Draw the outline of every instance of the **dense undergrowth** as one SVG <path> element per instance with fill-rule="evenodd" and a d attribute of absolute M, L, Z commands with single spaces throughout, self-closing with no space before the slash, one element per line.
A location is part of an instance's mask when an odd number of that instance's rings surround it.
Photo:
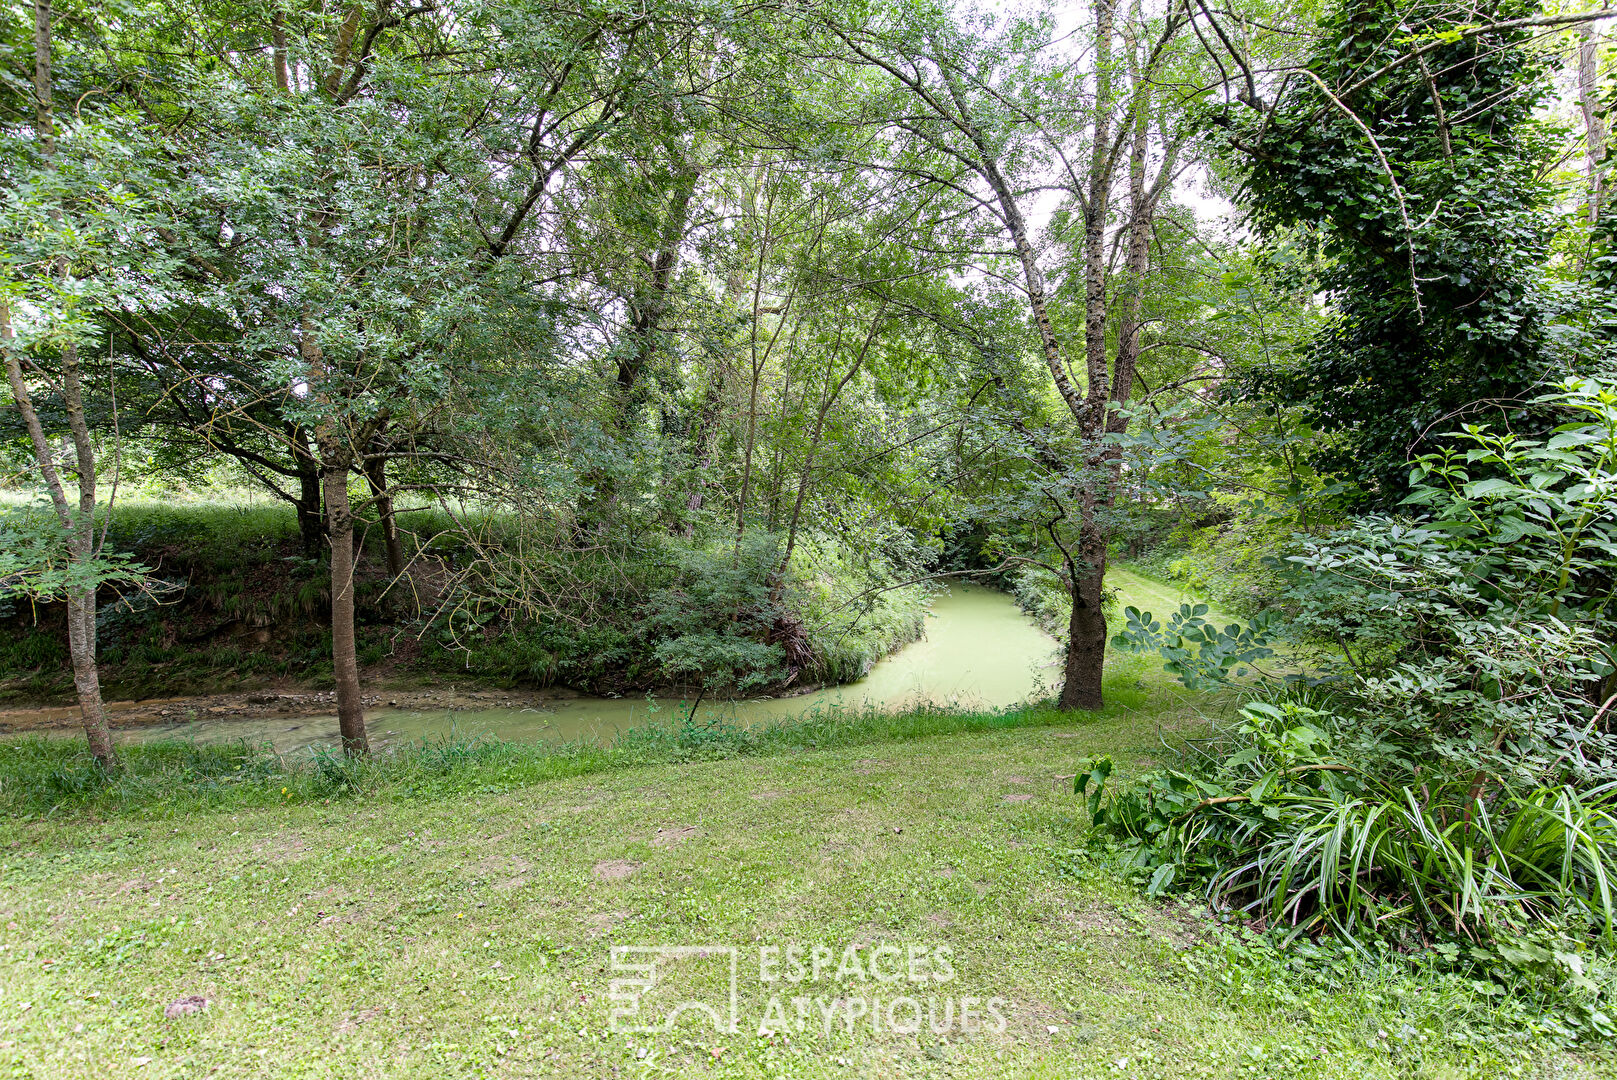
<path fill-rule="evenodd" d="M 820 536 L 801 537 L 784 580 L 774 581 L 782 546 L 778 535 L 756 530 L 743 544 L 653 534 L 614 548 L 533 557 L 532 539 L 498 515 L 456 514 L 423 507 L 404 514 L 409 567 L 401 578 L 388 574 L 379 528 L 360 528 L 356 590 L 360 662 L 373 674 L 408 682 L 444 676 L 500 687 L 565 685 L 617 692 L 671 684 L 706 684 L 714 691 L 849 681 L 921 633 L 928 596 L 920 587 L 893 588 L 893 569 L 878 554 L 858 557 Z M 293 511 L 282 505 L 128 501 L 119 502 L 108 530 L 108 546 L 147 568 L 143 588 L 105 589 L 98 621 L 103 686 L 114 697 L 166 696 L 243 688 L 289 678 L 321 687 L 330 683 L 329 576 L 324 560 L 302 550 Z M 0 604 L 0 701 L 66 700 L 72 692 L 61 604 L 32 604 L 21 597 Z M 40 520 L 25 503 L 0 507 L 0 536 L 23 535 Z"/>
<path fill-rule="evenodd" d="M 1227 686 L 1245 672 L 1248 701 L 1240 716 L 1176 746 L 1163 766 L 1107 791 L 1111 762 L 1091 761 L 1076 782 L 1097 825 L 1121 840 L 1153 895 L 1191 888 L 1219 907 L 1245 912 L 1287 940 L 1329 940 L 1435 958 L 1512 987 L 1526 983 L 1554 989 L 1567 1024 L 1603 1038 L 1617 1033 L 1611 999 L 1587 975 L 1617 953 L 1617 786 L 1611 557 L 1617 532 L 1617 393 L 1594 382 L 1575 382 L 1544 402 L 1564 410 L 1565 422 L 1546 440 L 1467 428 L 1454 448 L 1418 460 L 1406 515 L 1353 517 L 1316 533 L 1299 532 L 1265 568 L 1276 586 L 1256 619 L 1220 628 L 1199 604 L 1161 613 L 1129 608 L 1118 646 L 1162 654 L 1183 683 L 1199 687 Z M 1252 682 L 1284 639 L 1301 669 Z"/>

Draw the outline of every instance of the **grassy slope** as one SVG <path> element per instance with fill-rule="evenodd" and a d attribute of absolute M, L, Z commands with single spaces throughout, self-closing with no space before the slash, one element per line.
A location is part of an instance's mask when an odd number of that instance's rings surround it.
<path fill-rule="evenodd" d="M 746 759 L 625 769 L 452 800 L 378 799 L 190 815 L 176 820 L 44 821 L 0 825 L 0 1062 L 30 1076 L 1059 1076 L 1222 1077 L 1495 1076 L 1521 1061 L 1524 1075 L 1602 1075 L 1599 1064 L 1530 1060 L 1492 1041 L 1467 1049 L 1464 1005 L 1370 976 L 1322 990 L 1250 959 L 1232 964 L 1211 944 L 1188 949 L 1206 929 L 1188 914 L 1142 902 L 1133 886 L 1078 848 L 1082 818 L 1066 778 L 1081 755 L 1103 750 L 1138 768 L 1160 723 L 1194 723 L 1189 706 L 1157 683 L 1152 713 L 1123 709 L 1058 727 L 976 733 Z M 608 1035 L 611 944 L 786 944 L 951 946 L 959 976 L 948 993 L 1011 999 L 1007 1032 L 947 1038 L 820 1030 L 763 1040 L 754 1034 L 767 997 L 753 977 L 742 981 L 743 1034 Z M 164 1021 L 164 1004 L 194 993 L 213 1002 L 202 1016 Z M 868 987 L 821 982 L 808 994 L 869 993 Z M 601 877 L 612 859 L 634 866 L 621 881 Z M 1116 673 L 1117 683 L 1152 677 L 1137 667 Z"/>
<path fill-rule="evenodd" d="M 1127 770 L 1145 765 L 1158 729 L 1196 724 L 1195 703 L 1137 659 L 1114 664 L 1108 713 L 1061 723 L 718 761 L 625 768 L 451 799 L 410 798 L 392 790 L 363 799 L 150 818 L 6 821 L 0 831 L 0 1064 L 23 1076 L 462 1076 L 1453 1077 L 1613 1075 L 1609 1062 L 1539 1055 L 1483 1029 L 1482 1009 L 1435 985 L 1359 971 L 1331 986 L 1314 986 L 1253 950 L 1231 954 L 1189 911 L 1146 903 L 1111 863 L 1080 848 L 1083 817 L 1067 778 L 1084 754 L 1111 752 Z M 821 1029 L 763 1039 L 754 1034 L 768 995 L 756 980 L 758 944 L 951 946 L 959 977 L 945 993 L 1010 999 L 1006 1033 L 939 1037 Z M 741 1034 L 720 1036 L 693 1026 L 666 1037 L 608 1035 L 611 945 L 724 944 L 742 948 Z M 202 1016 L 164 1020 L 164 1004 L 193 993 L 211 1000 Z M 871 994 L 870 986 L 826 978 L 807 995 Z M 671 975 L 675 990 L 709 986 L 696 965 Z M 614 860 L 633 873 L 609 880 Z"/>
<path fill-rule="evenodd" d="M 1112 565 L 1107 572 L 1107 584 L 1118 591 L 1118 610 L 1130 605 L 1152 613 L 1160 618 L 1179 608 L 1182 603 L 1198 603 L 1202 602 L 1178 586 L 1148 577 L 1128 567 Z M 1215 609 L 1207 616 L 1215 621 L 1226 621 L 1223 615 Z"/>

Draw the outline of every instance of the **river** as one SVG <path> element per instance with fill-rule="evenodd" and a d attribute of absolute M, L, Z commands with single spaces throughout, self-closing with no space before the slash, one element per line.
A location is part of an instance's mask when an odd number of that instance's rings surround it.
<path fill-rule="evenodd" d="M 697 716 L 746 724 L 804 715 L 817 710 L 900 709 L 926 703 L 1002 709 L 1049 691 L 1059 679 L 1056 645 L 1005 594 L 974 584 L 955 584 L 937 598 L 928 617 L 925 637 L 878 663 L 860 681 L 791 697 L 701 703 Z M 453 733 L 516 740 L 608 740 L 625 728 L 687 716 L 692 702 L 643 698 L 558 697 L 537 708 L 436 711 L 375 708 L 367 716 L 372 741 L 380 745 Z M 150 725 L 119 732 L 119 739 L 194 738 L 198 741 L 244 740 L 252 744 L 273 743 L 281 752 L 336 742 L 335 716 L 305 716 L 187 721 Z"/>

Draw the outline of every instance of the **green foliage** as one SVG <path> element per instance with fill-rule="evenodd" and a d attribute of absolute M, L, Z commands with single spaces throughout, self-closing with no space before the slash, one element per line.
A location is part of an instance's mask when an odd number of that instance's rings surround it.
<path fill-rule="evenodd" d="M 1192 595 L 1240 616 L 1255 616 L 1284 583 L 1272 563 L 1276 531 L 1292 532 L 1300 522 L 1297 514 L 1276 512 L 1281 508 L 1230 498 L 1231 508 L 1215 495 L 1216 503 L 1204 514 L 1183 513 L 1173 531 L 1161 536 L 1130 566 L 1180 587 Z"/>
<path fill-rule="evenodd" d="M 1048 633 L 1059 639 L 1064 638 L 1068 630 L 1072 604 L 1070 594 L 1062 582 L 1049 572 L 1035 567 L 1019 566 L 1012 573 L 1012 594 L 1020 607 Z"/>
<path fill-rule="evenodd" d="M 1275 611 L 1239 632 L 1288 636 L 1296 646 L 1327 649 L 1317 678 L 1329 679 L 1339 699 L 1363 715 L 1363 755 L 1380 745 L 1405 746 L 1401 770 L 1434 755 L 1452 771 L 1475 770 L 1528 787 L 1560 782 L 1565 771 L 1602 781 L 1610 777 L 1595 713 L 1601 683 L 1616 670 L 1608 645 L 1617 517 L 1617 396 L 1599 383 L 1578 380 L 1541 402 L 1567 419 L 1548 439 L 1517 438 L 1474 427 L 1453 433 L 1454 446 L 1417 462 L 1409 505 L 1427 508 L 1419 520 L 1361 517 L 1322 537 L 1299 533 L 1281 567 L 1288 577 Z M 1122 632 L 1126 648 L 1185 644 L 1136 620 Z M 1219 666 L 1190 668 L 1190 678 L 1218 678 Z M 1234 646 L 1226 629 L 1211 648 L 1215 655 Z"/>
<path fill-rule="evenodd" d="M 1329 650 L 1317 676 L 1274 686 L 1272 701 L 1252 701 L 1206 743 L 1183 745 L 1175 766 L 1151 771 L 1100 800 L 1089 791 L 1095 825 L 1127 839 L 1153 894 L 1198 884 L 1216 904 L 1243 910 L 1292 937 L 1327 933 L 1362 944 L 1383 938 L 1407 949 L 1433 948 L 1460 966 L 1504 983 L 1537 980 L 1564 995 L 1559 1004 L 1587 1034 L 1612 1035 L 1614 1026 L 1583 972 L 1592 952 L 1617 945 L 1617 744 L 1608 721 L 1613 567 L 1617 562 L 1617 396 L 1599 382 L 1573 381 L 1539 403 L 1565 420 L 1546 438 L 1524 438 L 1472 426 L 1451 434 L 1452 445 L 1417 462 L 1407 505 L 1423 508 L 1422 518 L 1360 517 L 1324 536 L 1296 535 L 1282 569 L 1288 583 L 1263 620 L 1222 630 L 1198 624 L 1197 608 L 1186 604 L 1166 628 L 1145 613 L 1131 612 L 1121 646 L 1162 651 L 1181 681 L 1204 687 L 1228 682 L 1241 645 L 1284 634 L 1295 650 Z"/>
<path fill-rule="evenodd" d="M 60 518 L 47 506 L 31 505 L 0 514 L 0 601 L 22 597 L 37 601 L 65 600 L 69 594 L 109 586 L 141 585 L 151 569 L 135 561 L 135 556 L 103 547 L 81 559 L 70 555 Z"/>
<path fill-rule="evenodd" d="M 1186 750 L 1179 767 L 1149 771 L 1102 801 L 1097 786 L 1088 792 L 1093 822 L 1127 841 L 1130 864 L 1146 875 L 1148 894 L 1161 895 L 1198 884 L 1216 908 L 1239 911 L 1286 943 L 1331 935 L 1364 950 L 1386 942 L 1498 987 L 1530 985 L 1574 1029 L 1598 1038 L 1617 1034 L 1598 987 L 1586 977 L 1586 967 L 1611 949 L 1617 905 L 1617 821 L 1610 784 L 1583 792 L 1569 785 L 1484 795 L 1471 778 L 1430 773 L 1419 787 L 1402 786 L 1344 761 L 1353 720 L 1290 702 L 1252 702 L 1208 744 Z"/>
<path fill-rule="evenodd" d="M 1139 842 L 1138 863 L 1152 870 L 1150 892 L 1162 893 L 1182 881 L 1204 881 L 1215 904 L 1242 908 L 1297 935 L 1328 930 L 1348 938 L 1435 933 L 1472 941 L 1507 941 L 1538 926 L 1564 930 L 1577 939 L 1591 931 L 1610 936 L 1617 898 L 1617 816 L 1609 807 L 1610 784 L 1582 793 L 1569 786 L 1540 788 L 1483 800 L 1468 778 L 1430 779 L 1419 789 L 1397 786 L 1342 761 L 1342 732 L 1352 721 L 1293 704 L 1252 703 L 1243 709 L 1241 722 L 1218 734 L 1220 758 L 1146 774 L 1095 812 L 1097 822 Z"/>
<path fill-rule="evenodd" d="M 409 588 L 387 588 L 378 529 L 368 529 L 356 593 L 361 618 L 360 649 L 364 664 L 388 662 L 401 675 L 448 673 L 497 686 L 572 686 L 616 692 L 680 683 L 723 691 L 769 689 L 783 681 L 849 682 L 922 632 L 928 596 L 919 586 L 891 588 L 895 569 L 882 557 L 860 556 L 817 534 L 801 538 L 776 602 L 766 581 L 780 558 L 779 537 L 753 532 L 736 567 L 729 544 L 660 537 L 625 555 L 603 559 L 533 545 L 514 517 L 493 513 L 448 518 L 435 510 L 411 514 L 412 528 L 431 537 L 419 544 L 427 566 L 499 566 L 499 577 L 462 576 L 439 607 L 417 610 Z M 302 556 L 295 518 L 287 505 L 125 501 L 107 526 L 108 541 L 152 568 L 144 589 L 102 606 L 99 618 L 104 683 L 113 695 L 139 697 L 197 693 L 289 676 L 317 683 L 330 678 L 325 621 L 330 601 L 324 561 Z M 0 617 L 17 618 L 18 630 L 0 640 L 0 694 L 22 700 L 57 697 L 71 690 L 56 610 L 43 597 L 32 609 L 0 608 Z M 551 608 L 513 604 L 498 592 L 538 586 L 567 598 Z M 800 626 L 808 658 L 792 670 L 771 635 Z M 0 507 L 0 530 L 21 519 L 22 510 Z M 431 576 L 419 588 L 439 587 Z"/>
<path fill-rule="evenodd" d="M 1220 925 L 1211 934 L 1204 953 L 1189 958 L 1186 965 L 1208 995 L 1240 1001 L 1249 1008 L 1300 1015 L 1333 1015 L 1331 1031 L 1339 1046 L 1374 1045 L 1388 1059 L 1393 1075 L 1422 1075 L 1433 1068 L 1445 1042 L 1461 1048 L 1473 1062 L 1474 1076 L 1502 1076 L 1533 1067 L 1528 1046 L 1538 1038 L 1561 1044 L 1582 1042 L 1587 1049 L 1606 1042 L 1604 1013 L 1585 1007 L 1596 998 L 1585 990 L 1568 996 L 1563 980 L 1544 977 L 1537 963 L 1520 967 L 1442 952 L 1410 953 L 1385 940 L 1356 946 L 1340 941 L 1299 939 L 1284 944 L 1248 924 Z M 1610 975 L 1610 960 L 1585 956 L 1584 971 Z M 1265 1061 L 1256 1056 L 1244 1064 L 1250 1071 L 1288 1061 L 1278 1054 Z M 1391 1006 L 1381 1019 L 1368 1019 Z"/>
<path fill-rule="evenodd" d="M 1302 356 L 1269 358 L 1245 373 L 1245 390 L 1261 400 L 1293 406 L 1323 435 L 1311 455 L 1322 467 L 1358 482 L 1368 503 L 1390 508 L 1406 492 L 1406 456 L 1446 417 L 1477 408 L 1503 409 L 1520 422 L 1520 403 L 1550 374 L 1570 369 L 1582 299 L 1560 287 L 1544 271 L 1556 223 L 1541 166 L 1561 153 L 1555 138 L 1534 117 L 1534 108 L 1551 89 L 1546 66 L 1526 43 L 1533 31 L 1508 22 L 1537 12 L 1535 4 L 1501 0 L 1478 7 L 1430 6 L 1408 11 L 1374 0 L 1344 0 L 1329 7 L 1303 77 L 1286 80 L 1274 105 L 1225 117 L 1243 148 L 1235 167 L 1260 229 L 1281 247 L 1299 236 L 1326 259 L 1318 284 L 1331 296 L 1335 314 Z M 1461 36 L 1460 27 L 1503 21 L 1508 29 Z M 1431 47 L 1418 63 L 1400 61 L 1416 43 Z"/>
<path fill-rule="evenodd" d="M 894 586 L 903 574 L 902 565 L 872 552 L 859 552 L 820 533 L 800 537 L 790 569 L 786 601 L 806 632 L 813 661 L 802 678 L 829 685 L 855 681 L 895 650 L 922 637 L 931 595 L 922 585 Z"/>
<path fill-rule="evenodd" d="M 753 688 L 782 679 L 787 661 L 785 649 L 770 639 L 788 616 L 775 598 L 774 580 L 781 556 L 778 538 L 754 532 L 739 549 L 712 548 L 676 551 L 675 582 L 653 593 L 644 609 L 642 627 L 651 644 L 651 654 L 674 682 L 697 682 L 710 690 Z"/>
<path fill-rule="evenodd" d="M 1147 611 L 1131 606 L 1124 608 L 1125 627 L 1112 639 L 1113 647 L 1126 652 L 1154 652 L 1165 658 L 1165 668 L 1189 688 L 1206 690 L 1224 685 L 1230 678 L 1244 678 L 1254 662 L 1274 656 L 1271 644 L 1279 621 L 1275 611 L 1264 612 L 1245 624 L 1230 624 L 1221 628 L 1208 620 L 1208 604 L 1183 604 L 1170 615 L 1166 626 Z"/>

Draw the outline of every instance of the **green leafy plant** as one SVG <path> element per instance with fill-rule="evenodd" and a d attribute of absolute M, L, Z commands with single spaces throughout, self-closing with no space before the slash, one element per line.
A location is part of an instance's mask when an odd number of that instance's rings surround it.
<path fill-rule="evenodd" d="M 1617 544 L 1617 391 L 1596 381 L 1578 379 L 1541 401 L 1567 421 L 1538 440 L 1471 426 L 1453 434 L 1451 445 L 1416 462 L 1407 504 L 1420 516 L 1364 515 L 1324 535 L 1297 535 L 1277 567 L 1285 581 L 1264 619 L 1220 629 L 1190 604 L 1165 621 L 1131 610 L 1117 644 L 1133 650 L 1157 650 L 1184 684 L 1224 687 L 1265 648 L 1282 639 L 1311 672 L 1300 680 L 1260 676 L 1255 697 L 1203 739 L 1184 741 L 1171 763 L 1098 795 L 1096 773 L 1083 785 L 1095 827 L 1121 840 L 1152 895 L 1196 887 L 1218 908 L 1239 911 L 1293 943 L 1323 936 L 1438 955 L 1499 985 L 1548 985 L 1591 1033 L 1613 1026 L 1586 972 L 1585 956 L 1617 948 L 1617 745 L 1611 733 L 1612 593 Z"/>
<path fill-rule="evenodd" d="M 1255 662 L 1275 655 L 1271 645 L 1279 623 L 1278 613 L 1266 610 L 1244 625 L 1234 623 L 1221 628 L 1207 619 L 1210 609 L 1207 604 L 1185 604 L 1169 615 L 1166 625 L 1150 612 L 1131 606 L 1124 608 L 1125 628 L 1112 638 L 1112 646 L 1124 652 L 1155 652 L 1165 657 L 1165 668 L 1192 689 L 1210 689 L 1221 685 L 1231 677 L 1244 677 Z"/>

